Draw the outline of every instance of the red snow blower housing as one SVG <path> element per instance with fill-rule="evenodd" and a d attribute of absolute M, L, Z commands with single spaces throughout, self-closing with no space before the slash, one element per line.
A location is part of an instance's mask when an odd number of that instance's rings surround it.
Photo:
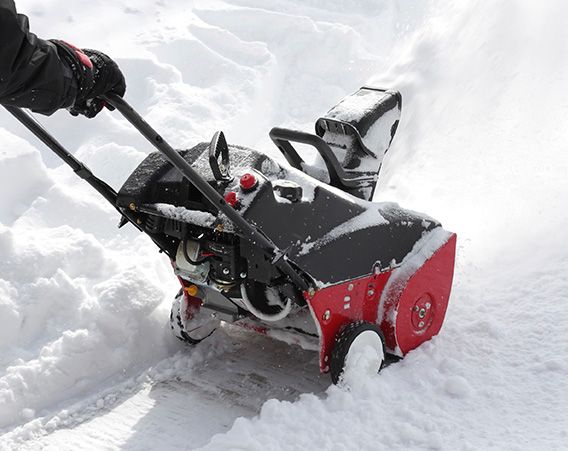
<path fill-rule="evenodd" d="M 194 345 L 208 336 L 224 321 L 301 343 L 316 342 L 319 349 L 321 372 L 329 372 L 336 383 L 348 362 L 363 349 L 372 350 L 376 370 L 382 367 L 386 352 L 401 357 L 440 332 L 446 312 L 454 270 L 456 235 L 443 229 L 439 222 L 425 215 L 403 209 L 392 203 L 371 202 L 382 161 L 396 132 L 401 112 L 401 97 L 398 92 L 365 87 L 347 97 L 316 122 L 316 134 L 280 128 L 271 129 L 270 136 L 289 164 L 282 164 L 255 150 L 227 144 L 222 131 L 215 134 L 211 142 L 199 144 L 188 150 L 175 151 L 124 100 L 114 95 L 106 99 L 159 150 L 142 161 L 117 194 L 71 155 L 28 114 L 17 108 L 6 108 L 108 200 L 122 214 L 122 225 L 129 222 L 150 236 L 162 252 L 169 256 L 182 288 L 174 300 L 170 324 L 177 337 Z M 324 165 L 313 164 L 297 151 L 296 143 L 313 147 Z"/>

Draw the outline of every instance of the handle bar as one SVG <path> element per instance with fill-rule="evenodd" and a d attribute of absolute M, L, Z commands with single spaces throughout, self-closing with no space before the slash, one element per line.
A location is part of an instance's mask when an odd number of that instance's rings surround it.
<path fill-rule="evenodd" d="M 300 290 L 305 291 L 309 289 L 309 285 L 296 269 L 292 267 L 281 250 L 264 235 L 246 220 L 226 202 L 224 198 L 205 180 L 201 177 L 181 155 L 175 150 L 120 96 L 114 94 L 104 95 L 104 100 L 121 113 L 157 150 L 161 152 L 170 163 L 181 172 L 181 174 L 201 192 L 207 200 L 228 217 L 238 228 L 246 238 L 263 249 L 272 258 L 272 262 L 280 271 L 291 279 Z"/>

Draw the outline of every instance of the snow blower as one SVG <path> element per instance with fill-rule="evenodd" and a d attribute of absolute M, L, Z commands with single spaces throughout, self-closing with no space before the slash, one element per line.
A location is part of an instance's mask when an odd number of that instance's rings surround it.
<path fill-rule="evenodd" d="M 382 160 L 391 143 L 399 123 L 402 101 L 399 92 L 365 87 L 344 99 L 315 123 L 315 134 L 275 127 L 269 135 L 289 164 L 282 164 L 253 149 L 228 144 L 222 132 L 217 132 L 210 143 L 201 143 L 188 150 L 176 151 L 124 101 L 115 95 L 106 98 L 158 151 L 146 156 L 117 193 L 66 150 L 30 115 L 19 108 L 7 107 L 10 112 L 118 210 L 122 218 L 120 226 L 130 223 L 149 236 L 169 258 L 182 287 L 173 303 L 170 321 L 176 337 L 195 345 L 212 334 L 223 321 L 300 344 L 315 343 L 319 351 L 321 372 L 329 372 L 334 383 L 338 381 L 346 365 L 365 349 L 377 371 L 382 367 L 387 353 L 401 357 L 440 332 L 449 300 L 454 268 L 456 235 L 443 229 L 440 223 L 426 215 L 402 209 L 397 204 L 372 202 Z M 320 163 L 308 161 L 309 146 Z"/>

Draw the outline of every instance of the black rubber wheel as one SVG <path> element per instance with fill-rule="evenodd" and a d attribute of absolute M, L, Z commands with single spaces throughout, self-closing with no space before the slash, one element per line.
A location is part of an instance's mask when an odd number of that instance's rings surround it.
<path fill-rule="evenodd" d="M 182 291 L 177 294 L 172 306 L 170 317 L 170 326 L 177 339 L 192 345 L 196 345 L 214 333 L 216 329 L 214 329 L 204 335 L 199 336 L 199 338 L 186 330 L 181 318 L 181 302 L 184 295 Z"/>
<path fill-rule="evenodd" d="M 330 369 L 330 375 L 333 383 L 336 384 L 341 380 L 346 365 L 346 361 L 350 351 L 356 352 L 352 345 L 362 341 L 367 342 L 380 349 L 376 349 L 378 357 L 377 366 L 377 374 L 383 366 L 386 353 L 384 344 L 385 340 L 383 334 L 377 325 L 362 321 L 358 321 L 349 324 L 343 327 L 338 334 L 335 340 L 335 344 L 331 354 Z"/>

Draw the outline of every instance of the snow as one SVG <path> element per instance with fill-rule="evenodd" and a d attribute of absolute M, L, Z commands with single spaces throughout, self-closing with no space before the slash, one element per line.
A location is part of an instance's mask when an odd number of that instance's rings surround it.
<path fill-rule="evenodd" d="M 192 210 L 189 210 L 183 207 L 178 207 L 168 204 L 159 203 L 150 205 L 155 208 L 160 213 L 167 217 L 175 220 L 179 220 L 199 226 L 207 227 L 213 225 L 217 218 L 211 213 Z"/>
<path fill-rule="evenodd" d="M 0 178 L 3 184 L 3 194 L 0 198 L 0 222 L 7 224 L 12 222 L 26 209 L 28 204 L 51 185 L 51 180 L 46 172 L 45 167 L 37 151 L 26 141 L 0 128 L 2 139 L 0 146 Z M 18 193 L 18 196 L 6 195 L 4 186 Z"/>
<path fill-rule="evenodd" d="M 120 1 L 116 2 L 20 0 L 17 7 L 30 14 L 33 29 L 41 36 L 64 38 L 80 46 L 96 47 L 117 57 L 127 76 L 129 101 L 176 147 L 187 148 L 223 129 L 230 143 L 261 149 L 283 161 L 266 134 L 274 124 L 312 131 L 313 121 L 363 84 L 396 89 L 403 95 L 402 119 L 392 147 L 384 159 L 376 199 L 427 213 L 458 234 L 458 256 L 454 288 L 442 334 L 375 376 L 351 372 L 339 388 L 318 374 L 318 353 L 226 327 L 192 350 L 175 341 L 167 327 L 170 304 L 178 286 L 167 259 L 159 255 L 151 241 L 130 227 L 116 230 L 117 214 L 2 110 L 0 122 L 0 449 L 335 449 L 565 449 L 568 445 L 568 315 L 566 300 L 568 293 L 568 154 L 568 90 L 566 4 L 560 0 L 483 2 L 311 0 Z M 107 113 L 92 121 L 60 113 L 40 120 L 79 157 L 117 188 L 151 148 L 118 115 Z"/>

